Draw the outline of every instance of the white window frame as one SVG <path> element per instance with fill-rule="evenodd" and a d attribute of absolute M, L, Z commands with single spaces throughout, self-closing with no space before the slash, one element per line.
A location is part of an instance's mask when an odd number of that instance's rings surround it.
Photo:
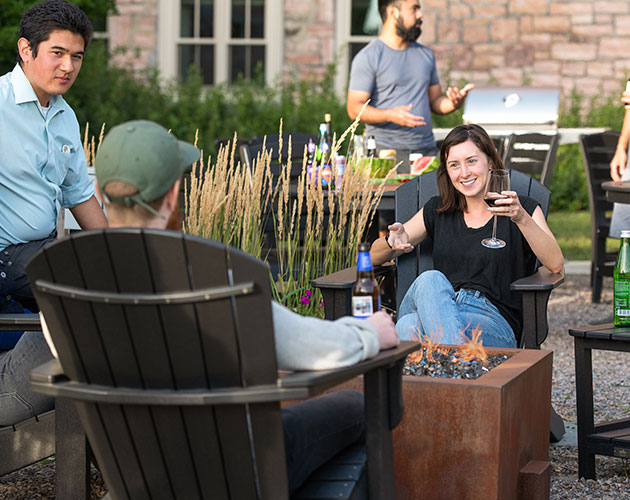
<path fill-rule="evenodd" d="M 349 77 L 350 57 L 349 44 L 355 42 L 361 42 L 368 43 L 376 38 L 378 35 L 351 35 L 351 24 L 352 0 L 344 0 L 336 2 L 335 20 L 336 18 L 335 28 L 336 52 L 339 56 L 335 84 L 335 90 L 338 95 L 344 99 L 346 98 Z"/>
<path fill-rule="evenodd" d="M 215 0 L 213 38 L 180 37 L 180 0 L 159 0 L 158 7 L 158 68 L 162 76 L 168 78 L 178 78 L 178 66 L 177 61 L 179 44 L 183 42 L 202 45 L 211 44 L 215 46 L 214 66 L 215 84 L 229 81 L 229 45 L 249 45 L 253 42 L 265 44 L 265 82 L 271 85 L 282 70 L 284 55 L 284 0 L 265 0 L 265 13 L 264 38 L 231 38 L 231 2 L 227 0 Z"/>

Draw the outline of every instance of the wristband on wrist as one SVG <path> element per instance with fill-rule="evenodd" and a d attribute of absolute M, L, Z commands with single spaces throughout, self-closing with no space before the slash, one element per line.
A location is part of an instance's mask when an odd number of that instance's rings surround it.
<path fill-rule="evenodd" d="M 385 239 L 386 243 L 389 247 L 389 248 L 393 250 L 393 249 L 388 240 L 390 233 L 390 231 L 388 230 L 385 235 Z"/>

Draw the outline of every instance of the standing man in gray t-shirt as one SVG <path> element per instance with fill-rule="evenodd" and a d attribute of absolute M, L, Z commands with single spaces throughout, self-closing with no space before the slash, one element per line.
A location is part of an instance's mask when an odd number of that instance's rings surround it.
<path fill-rule="evenodd" d="M 366 124 L 366 134 L 375 136 L 378 149 L 396 149 L 397 160 L 403 162 L 398 172 L 409 172 L 408 158 L 411 151 L 427 155 L 438 155 L 432 128 L 431 113 L 448 114 L 462 106 L 466 95 L 473 85 L 469 83 L 462 89 L 448 87 L 444 96 L 439 81 L 433 51 L 415 41 L 421 34 L 422 14 L 419 0 L 379 0 L 379 11 L 383 21 L 383 28 L 380 36 L 365 47 L 356 55 L 352 63 L 348 95 L 347 110 L 351 119 L 355 119 L 366 102 L 370 100 L 360 119 Z"/>

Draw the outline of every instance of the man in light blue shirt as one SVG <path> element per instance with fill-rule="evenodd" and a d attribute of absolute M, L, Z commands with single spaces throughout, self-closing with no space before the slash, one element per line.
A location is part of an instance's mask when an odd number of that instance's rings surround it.
<path fill-rule="evenodd" d="M 58 212 L 64 207 L 69 208 L 83 229 L 107 227 L 107 220 L 95 197 L 94 185 L 88 176 L 76 115 L 61 96 L 73 85 L 80 70 L 85 50 L 92 36 L 92 27 L 87 17 L 79 8 L 64 0 L 47 0 L 30 8 L 23 14 L 17 44 L 18 63 L 12 72 L 0 77 L 0 313 L 22 312 L 23 308 L 38 311 L 24 271 L 25 265 L 38 250 L 55 237 Z M 10 425 L 52 407 L 52 399 L 31 393 L 28 384 L 28 371 L 52 357 L 40 332 L 26 332 L 12 349 L 0 353 L 0 425 Z"/>

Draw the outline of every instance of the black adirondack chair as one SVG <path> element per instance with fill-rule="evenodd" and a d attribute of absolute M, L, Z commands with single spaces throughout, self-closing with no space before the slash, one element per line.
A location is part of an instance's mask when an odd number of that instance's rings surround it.
<path fill-rule="evenodd" d="M 517 345 L 527 348 L 539 348 L 548 335 L 547 302 L 552 290 L 564 282 L 564 273 L 552 273 L 542 266 L 531 270 L 532 274 L 511 284 L 511 289 L 521 292 L 523 301 L 522 333 L 517 332 Z M 433 268 L 432 239 L 425 239 L 413 252 L 403 255 L 396 259 L 395 265 L 380 266 L 375 269 L 376 274 L 385 276 L 385 282 L 394 283 L 386 285 L 385 290 L 392 290 L 392 296 L 385 296 L 382 301 L 395 310 L 417 276 L 424 271 Z M 349 268 L 313 281 L 313 286 L 320 288 L 324 299 L 325 317 L 330 320 L 350 314 L 352 288 L 356 279 L 356 268 Z M 397 221 L 407 221 L 432 197 L 439 194 L 436 181 L 436 170 L 427 174 L 422 175 L 398 188 L 395 193 L 395 209 Z M 522 195 L 526 195 L 539 202 L 545 215 L 547 215 L 551 193 L 536 180 L 526 174 L 510 169 L 511 189 Z M 552 408 L 551 429 L 552 441 L 559 441 L 564 433 L 564 423 Z"/>
<path fill-rule="evenodd" d="M 601 301 L 602 281 L 604 276 L 612 277 L 617 255 L 612 252 L 606 252 L 606 240 L 609 234 L 610 226 L 610 217 L 607 213 L 612 211 L 614 204 L 606 199 L 605 192 L 601 186 L 603 182 L 610 180 L 610 169 L 609 165 L 614 155 L 619 137 L 619 131 L 609 131 L 605 132 L 580 136 L 580 144 L 588 190 L 591 221 L 591 276 L 592 302 L 597 303 Z"/>
<path fill-rule="evenodd" d="M 90 498 L 90 454 L 85 435 L 80 425 L 74 404 L 62 398 L 55 401 L 55 409 L 35 416 L 11 426 L 0 427 L 0 476 L 10 473 L 54 455 L 56 456 L 55 469 L 56 497 L 70 500 L 85 500 Z M 39 314 L 0 314 L 0 330 L 6 331 L 33 330 L 41 330 Z"/>
<path fill-rule="evenodd" d="M 409 342 L 360 364 L 340 370 L 320 372 L 298 372 L 279 378 L 276 366 L 268 266 L 239 251 L 211 241 L 167 231 L 124 229 L 82 232 L 48 246 L 32 260 L 27 269 L 36 298 L 44 314 L 60 358 L 32 373 L 33 388 L 45 393 L 73 399 L 113 499 L 287 499 L 288 495 L 280 401 L 304 398 L 364 373 L 367 423 L 367 480 L 350 480 L 338 470 L 351 468 L 340 460 L 333 471 L 319 472 L 296 494 L 295 498 L 322 498 L 320 489 L 337 488 L 334 498 L 354 498 L 367 483 L 370 498 L 393 498 L 393 460 L 391 430 L 402 417 L 401 370 L 404 357 L 418 346 Z M 354 496 L 346 491 L 356 484 Z M 361 460 L 354 467 L 361 472 Z"/>

